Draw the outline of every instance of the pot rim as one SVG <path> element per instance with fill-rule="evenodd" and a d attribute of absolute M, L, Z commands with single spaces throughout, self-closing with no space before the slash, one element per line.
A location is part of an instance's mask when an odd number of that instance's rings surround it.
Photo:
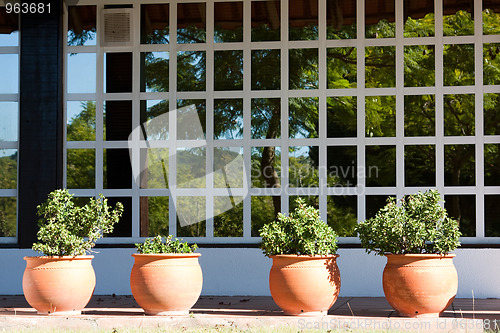
<path fill-rule="evenodd" d="M 444 254 L 434 253 L 413 254 L 399 254 L 387 253 L 383 256 L 390 257 L 398 257 L 419 258 L 451 258 L 456 257 L 456 253 L 448 253 Z"/>
<path fill-rule="evenodd" d="M 141 257 L 145 258 L 149 257 L 154 258 L 166 258 L 170 257 L 174 258 L 191 257 L 200 257 L 202 253 L 157 253 L 147 254 L 137 253 L 133 253 L 132 256 L 135 257 Z"/>
<path fill-rule="evenodd" d="M 295 258 L 314 259 L 322 259 L 333 258 L 337 258 L 341 255 L 337 254 L 321 255 L 306 255 L 288 254 L 279 254 L 275 255 L 271 255 L 268 257 L 273 258 Z"/>
<path fill-rule="evenodd" d="M 27 261 L 30 260 L 34 260 L 38 259 L 45 260 L 81 260 L 92 259 L 95 257 L 92 255 L 87 255 L 67 256 L 48 256 L 43 255 L 39 256 L 26 256 L 22 258 Z"/>

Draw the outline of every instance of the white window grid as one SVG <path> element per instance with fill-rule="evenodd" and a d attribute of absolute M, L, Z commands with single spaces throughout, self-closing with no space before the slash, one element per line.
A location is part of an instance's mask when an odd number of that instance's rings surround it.
<path fill-rule="evenodd" d="M 226 147 L 243 147 L 244 168 L 251 169 L 251 147 L 273 146 L 281 147 L 281 189 L 248 187 L 251 181 L 249 172 L 243 189 L 232 189 L 232 196 L 245 196 L 243 202 L 243 237 L 213 237 L 213 219 L 206 219 L 206 237 L 184 237 L 186 241 L 204 243 L 240 243 L 249 244 L 261 242 L 259 237 L 251 237 L 251 196 L 268 196 L 281 195 L 281 211 L 287 215 L 289 208 L 289 195 L 318 195 L 321 216 L 326 221 L 327 197 L 331 195 L 357 195 L 357 221 L 366 219 L 366 195 L 390 195 L 399 197 L 419 191 L 424 191 L 429 187 L 405 187 L 404 182 L 404 145 L 436 145 L 436 187 L 442 195 L 476 195 L 476 237 L 461 237 L 462 244 L 494 244 L 500 242 L 500 237 L 485 237 L 484 214 L 484 195 L 500 194 L 500 186 L 484 186 L 484 144 L 500 143 L 500 135 L 485 136 L 483 129 L 483 93 L 500 93 L 500 85 L 483 85 L 483 43 L 500 43 L 500 35 L 482 35 L 482 1 L 474 1 L 474 36 L 443 36 L 442 0 L 434 0 L 435 26 L 435 37 L 403 38 L 403 0 L 395 0 L 395 13 L 396 33 L 395 38 L 370 39 L 365 37 L 364 0 L 356 0 L 357 40 L 327 40 L 326 35 L 326 9 L 326 0 L 319 0 L 318 40 L 288 41 L 288 1 L 281 0 L 281 42 L 251 42 L 251 1 L 243 0 L 243 42 L 231 43 L 214 43 L 214 0 L 185 0 L 181 3 L 206 2 L 206 44 L 176 44 L 177 1 L 150 0 L 146 3 L 169 3 L 170 43 L 161 45 L 140 45 L 140 8 L 145 2 L 137 0 L 111 0 L 104 2 L 85 0 L 78 5 L 97 5 L 97 41 L 95 46 L 65 46 L 65 53 L 95 53 L 97 58 L 96 93 L 84 94 L 65 94 L 67 101 L 96 101 L 96 142 L 65 142 L 67 149 L 96 149 L 96 189 L 72 189 L 75 196 L 94 196 L 98 193 L 113 197 L 132 197 L 132 237 L 105 238 L 102 243 L 131 243 L 139 241 L 140 223 L 139 198 L 143 196 L 170 196 L 170 189 L 142 189 L 133 181 L 131 189 L 103 189 L 103 149 L 114 148 L 128 149 L 127 141 L 103 141 L 103 105 L 106 100 L 132 100 L 132 129 L 140 124 L 140 100 L 170 100 L 170 110 L 178 99 L 206 99 L 207 122 L 206 137 L 209 148 Z M 396 187 L 365 187 L 365 179 L 358 177 L 358 187 L 328 188 L 326 182 L 326 168 L 320 168 L 319 188 L 288 188 L 288 146 L 319 146 L 319 166 L 326 165 L 326 151 L 328 146 L 357 146 L 357 169 L 365 168 L 365 147 L 372 145 L 396 145 Z M 100 47 L 101 24 L 99 14 L 106 4 L 133 4 L 134 44 L 129 47 Z M 443 47 L 447 44 L 475 44 L 475 84 L 471 86 L 443 86 Z M 475 135 L 466 137 L 444 136 L 443 97 L 447 94 L 475 94 Z M 435 87 L 404 87 L 403 56 L 406 45 L 435 45 Z M 436 95 L 435 136 L 404 137 L 404 95 Z M 444 186 L 444 146 L 450 144 L 475 144 L 475 186 Z M 313 48 L 319 49 L 319 90 L 288 90 L 288 49 Z M 365 96 L 388 96 L 396 96 L 396 137 L 365 138 Z M 389 88 L 365 88 L 365 48 L 372 46 L 394 46 L 396 50 L 396 86 Z M 288 99 L 293 97 L 317 97 L 319 101 L 319 137 L 312 139 L 291 139 L 288 134 Z M 250 139 L 251 98 L 281 98 L 281 135 L 278 140 Z M 327 110 L 326 99 L 333 96 L 357 96 L 357 136 L 350 138 L 327 138 Z M 251 91 L 251 51 L 261 49 L 281 49 L 281 91 Z M 357 47 L 357 87 L 350 89 L 327 89 L 327 49 L 335 47 Z M 214 99 L 243 98 L 243 140 L 213 140 L 213 115 Z M 176 55 L 178 51 L 206 51 L 206 90 L 202 92 L 177 92 Z M 214 91 L 213 81 L 214 65 L 214 50 L 243 50 L 243 91 Z M 104 56 L 105 52 L 133 52 L 133 93 L 104 93 Z M 139 80 L 140 74 L 139 58 L 141 52 L 169 52 L 169 92 L 140 92 Z M 213 216 L 213 196 L 227 195 L 226 189 L 213 189 L 212 168 L 207 159 L 206 189 L 183 189 L 182 194 L 189 196 L 206 196 L 206 216 Z M 164 147 L 173 153 L 180 147 L 191 147 L 195 142 L 170 140 L 145 143 L 135 136 L 132 151 L 132 161 L 139 166 L 140 148 Z M 169 200 L 169 232 L 175 235 L 177 219 L 173 200 Z M 169 177 L 176 177 L 176 161 L 173 157 L 169 161 Z M 341 237 L 339 243 L 359 243 L 357 237 Z M 176 122 L 170 122 L 169 137 L 176 138 Z"/>
<path fill-rule="evenodd" d="M 14 102 L 18 103 L 18 109 L 19 107 L 19 85 L 17 88 L 17 93 L 0 93 L 0 106 L 2 102 Z M 18 62 L 20 58 L 19 46 L 0 46 L 0 55 L 8 54 L 11 55 L 18 55 Z M 16 149 L 19 153 L 19 138 L 15 141 L 0 141 L 0 150 L 7 149 Z M 15 198 L 17 199 L 17 188 L 15 189 L 0 189 L 0 198 L 6 197 Z M 0 237 L 0 244 L 15 244 L 17 241 L 17 236 L 15 237 Z M 2 111 L 0 107 L 0 118 L 1 118 Z M 20 35 L 17 36 L 20 38 Z M 18 125 L 19 127 L 19 120 Z M 17 211 L 16 214 L 17 217 Z M 17 225 L 16 228 L 17 231 Z"/>

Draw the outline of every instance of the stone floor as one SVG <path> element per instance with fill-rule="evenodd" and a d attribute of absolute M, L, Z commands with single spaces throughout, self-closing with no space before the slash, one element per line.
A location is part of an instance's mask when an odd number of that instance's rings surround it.
<path fill-rule="evenodd" d="M 351 330 L 403 331 L 476 332 L 490 329 L 500 331 L 500 299 L 456 299 L 440 318 L 400 318 L 383 297 L 366 298 L 362 297 L 340 297 L 325 317 L 307 317 L 285 316 L 270 297 L 240 296 L 225 297 L 217 296 L 201 296 L 188 317 L 177 317 L 145 316 L 142 309 L 137 304 L 132 296 L 103 296 L 95 295 L 80 316 L 49 316 L 37 315 L 36 311 L 29 306 L 23 296 L 0 296 L 0 332 L 16 329 L 61 329 L 87 331 L 122 329 L 175 328 L 181 329 L 201 327 L 205 328 L 232 327 L 243 329 L 254 328 L 269 329 L 284 326 L 299 329 L 320 329 L 324 331 Z"/>

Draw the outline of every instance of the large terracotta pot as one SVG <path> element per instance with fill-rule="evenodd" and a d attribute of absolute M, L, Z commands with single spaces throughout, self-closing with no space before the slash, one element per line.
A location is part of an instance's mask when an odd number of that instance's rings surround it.
<path fill-rule="evenodd" d="M 276 255 L 272 255 L 273 263 L 269 277 L 269 282 L 271 294 L 276 304 L 288 315 L 300 315 L 309 316 L 326 315 L 327 312 L 337 299 L 340 288 L 340 274 L 336 261 L 337 255 L 320 256 Z"/>
<path fill-rule="evenodd" d="M 27 264 L 23 277 L 23 289 L 25 298 L 30 305 L 37 310 L 38 314 L 63 315 L 68 315 L 81 314 L 81 310 L 87 305 L 93 293 L 96 281 L 95 274 L 91 261 L 94 256 L 68 256 L 58 257 L 40 256 L 38 257 L 23 257 Z"/>
<path fill-rule="evenodd" d="M 136 259 L 131 272 L 130 282 L 132 293 L 138 305 L 142 307 L 147 315 L 188 315 L 191 308 L 197 301 L 201 293 L 203 280 L 201 268 L 198 261 L 199 253 L 187 253 L 183 254 L 131 254 Z"/>
<path fill-rule="evenodd" d="M 400 316 L 413 317 L 438 317 L 452 303 L 457 292 L 458 282 L 457 272 L 453 263 L 454 254 L 441 255 L 437 254 L 415 254 L 399 255 L 387 254 L 387 263 L 383 273 L 383 286 L 385 295 L 387 300 L 394 309 L 398 312 Z"/>

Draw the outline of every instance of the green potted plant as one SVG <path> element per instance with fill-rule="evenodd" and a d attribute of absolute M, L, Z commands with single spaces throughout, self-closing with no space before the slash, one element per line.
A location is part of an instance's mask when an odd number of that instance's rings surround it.
<path fill-rule="evenodd" d="M 297 208 L 287 216 L 279 213 L 276 220 L 263 226 L 260 230 L 260 235 L 262 239 L 260 246 L 266 256 L 272 258 L 273 262 L 269 277 L 270 290 L 274 301 L 287 315 L 326 315 L 328 310 L 335 302 L 338 296 L 340 288 L 340 274 L 336 262 L 337 236 L 333 229 L 321 220 L 318 210 L 311 206 L 306 205 L 302 198 L 297 198 Z"/>
<path fill-rule="evenodd" d="M 387 262 L 383 274 L 383 287 L 386 298 L 391 305 L 401 316 L 418 317 L 437 317 L 452 303 L 457 291 L 458 282 L 457 273 L 453 263 L 454 254 L 450 253 L 460 245 L 459 238 L 461 234 L 457 221 L 447 216 L 446 210 L 440 205 L 441 197 L 437 190 L 429 190 L 424 193 L 420 192 L 403 197 L 399 202 L 394 198 L 389 198 L 386 206 L 380 209 L 376 216 L 358 224 L 356 228 L 362 245 L 368 253 L 373 252 L 387 257 Z"/>
<path fill-rule="evenodd" d="M 190 245 L 186 242 L 181 242 L 170 235 L 166 238 L 159 236 L 147 239 L 142 243 L 136 244 L 137 253 L 132 254 L 135 260 L 131 273 L 130 282 L 132 293 L 136 301 L 144 310 L 147 315 L 164 315 L 169 316 L 188 315 L 191 308 L 197 301 L 201 293 L 203 280 L 201 268 L 197 259 L 202 255 L 194 252 L 197 248 L 196 244 Z"/>
<path fill-rule="evenodd" d="M 43 256 L 25 257 L 27 264 L 23 277 L 23 289 L 26 300 L 40 314 L 64 315 L 73 314 L 79 314 L 91 298 L 95 287 L 95 275 L 91 262 L 93 255 L 86 255 L 95 245 L 96 240 L 113 230 L 114 224 L 118 222 L 123 212 L 123 205 L 118 202 L 113 210 L 108 206 L 106 199 L 101 193 L 97 199 L 91 197 L 89 203 L 82 207 L 75 205 L 73 196 L 65 189 L 59 189 L 50 193 L 47 200 L 37 207 L 39 230 L 37 234 L 38 242 L 33 244 L 33 250 L 41 252 Z"/>

